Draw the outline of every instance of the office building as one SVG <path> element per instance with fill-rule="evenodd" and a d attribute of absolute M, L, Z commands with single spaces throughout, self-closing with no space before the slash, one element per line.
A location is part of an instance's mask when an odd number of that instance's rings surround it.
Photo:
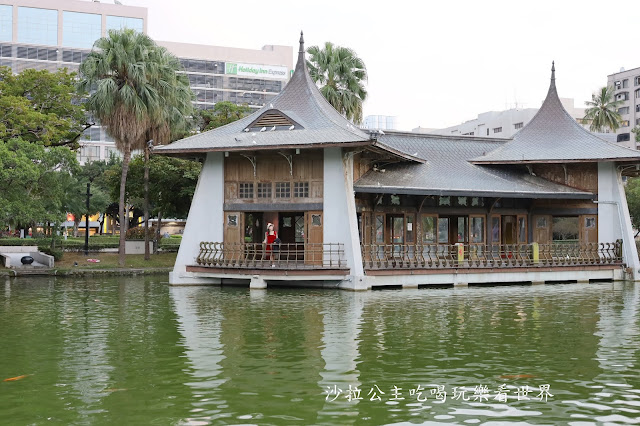
<path fill-rule="evenodd" d="M 0 0 L 0 66 L 9 66 L 16 74 L 28 68 L 54 70 L 64 68 L 77 72 L 80 63 L 86 58 L 96 39 L 107 35 L 108 30 L 129 28 L 146 33 L 148 26 L 148 14 L 146 8 L 93 1 L 71 0 L 54 0 L 47 2 L 40 0 Z M 159 41 L 159 45 L 163 46 L 179 58 L 187 73 L 196 96 L 195 106 L 202 109 L 211 109 L 218 101 L 229 101 L 259 109 L 280 92 L 289 79 L 293 64 L 293 47 L 266 45 L 261 49 L 245 49 Z M 113 140 L 100 126 L 96 125 L 87 130 L 82 137 L 78 158 L 82 162 L 108 159 L 112 155 L 120 155 Z"/>
<path fill-rule="evenodd" d="M 360 125 L 361 129 L 368 130 L 398 130 L 398 121 L 396 116 L 376 115 L 370 115 L 365 117 L 361 126 Z"/>
<path fill-rule="evenodd" d="M 620 72 L 612 74 L 608 76 L 607 85 L 614 88 L 615 101 L 621 101 L 618 110 L 622 120 L 619 127 L 615 133 L 617 142 L 625 146 L 632 148 L 637 149 L 638 147 L 635 141 L 635 135 L 630 131 L 635 127 L 640 125 L 640 67 L 625 71 L 623 67 Z"/>

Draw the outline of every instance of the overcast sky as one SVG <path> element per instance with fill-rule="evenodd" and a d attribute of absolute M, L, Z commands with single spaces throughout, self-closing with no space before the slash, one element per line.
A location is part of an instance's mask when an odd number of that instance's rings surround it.
<path fill-rule="evenodd" d="M 606 84 L 608 74 L 640 66 L 640 33 L 638 0 L 620 0 L 613 2 L 590 0 L 486 0 L 342 1 L 190 0 L 120 0 L 126 5 L 148 7 L 148 34 L 155 39 L 243 48 L 258 49 L 267 44 L 291 45 L 296 53 L 300 29 L 304 30 L 306 47 L 328 41 L 351 48 L 365 61 L 369 76 L 367 87 L 369 95 L 364 105 L 364 114 L 394 115 L 399 119 L 400 127 L 407 130 L 419 126 L 431 128 L 447 127 L 474 118 L 481 112 L 518 106 L 539 107 L 548 89 L 551 61 L 555 59 L 558 91 L 561 97 L 575 98 L 577 107 L 582 107 L 594 91 Z"/>

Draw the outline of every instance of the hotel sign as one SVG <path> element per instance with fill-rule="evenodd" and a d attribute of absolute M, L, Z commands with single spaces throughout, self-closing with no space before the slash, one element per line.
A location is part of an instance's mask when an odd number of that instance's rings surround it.
<path fill-rule="evenodd" d="M 259 78 L 287 79 L 288 71 L 287 67 L 264 65 L 233 63 L 227 62 L 225 65 L 225 74 L 232 75 Z"/>

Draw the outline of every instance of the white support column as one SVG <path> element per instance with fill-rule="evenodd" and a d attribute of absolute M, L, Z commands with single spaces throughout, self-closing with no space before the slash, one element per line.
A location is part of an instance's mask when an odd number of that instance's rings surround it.
<path fill-rule="evenodd" d="M 623 260 L 633 271 L 633 278 L 637 279 L 640 275 L 640 263 L 636 246 L 624 189 L 624 185 L 620 173 L 613 162 L 599 162 L 598 167 L 598 242 L 613 242 L 619 239 L 623 239 Z"/>
<path fill-rule="evenodd" d="M 169 284 L 220 284 L 220 279 L 192 277 L 192 274 L 186 272 L 186 266 L 196 264 L 195 260 L 199 252 L 201 241 L 223 242 L 224 210 L 223 212 L 224 198 L 224 160 L 222 151 L 208 153 L 199 177 L 185 227 L 182 240 L 173 270 L 169 275 Z"/>
<path fill-rule="evenodd" d="M 364 275 L 362 257 L 359 238 L 353 186 L 353 156 L 348 154 L 343 157 L 341 148 L 324 148 L 324 177 L 323 210 L 324 221 L 323 228 L 323 243 L 343 243 L 347 265 L 350 269 L 350 277 L 340 286 L 344 288 L 358 290 L 368 289 Z"/>

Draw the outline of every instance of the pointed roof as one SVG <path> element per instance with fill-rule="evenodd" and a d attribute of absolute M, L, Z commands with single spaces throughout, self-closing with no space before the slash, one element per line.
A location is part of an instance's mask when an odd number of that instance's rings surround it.
<path fill-rule="evenodd" d="M 635 150 L 619 146 L 605 141 L 586 130 L 569 115 L 562 105 L 558 96 L 555 81 L 555 64 L 552 63 L 551 81 L 547 96 L 540 109 L 530 122 L 514 136 L 512 140 L 501 147 L 482 156 L 469 160 L 474 164 L 542 163 L 591 162 L 604 161 L 640 161 L 640 152 Z"/>
<path fill-rule="evenodd" d="M 368 134 L 356 127 L 333 108 L 323 96 L 310 76 L 306 64 L 303 34 L 301 32 L 298 56 L 294 74 L 284 89 L 265 106 L 252 114 L 230 124 L 180 140 L 168 145 L 155 148 L 154 152 L 161 154 L 176 155 L 185 155 L 217 151 L 229 151 L 330 146 L 354 146 L 363 145 L 376 146 L 407 159 L 416 160 L 402 153 L 396 153 L 391 149 L 387 149 Z"/>

